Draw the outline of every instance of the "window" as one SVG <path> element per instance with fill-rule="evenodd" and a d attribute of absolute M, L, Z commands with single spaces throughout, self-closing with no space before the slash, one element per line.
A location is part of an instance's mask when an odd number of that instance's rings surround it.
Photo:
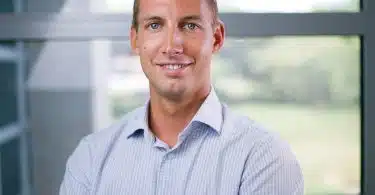
<path fill-rule="evenodd" d="M 214 80 L 223 100 L 236 110 L 259 122 L 271 130 L 276 131 L 290 143 L 301 164 L 305 180 L 306 194 L 351 194 L 360 192 L 360 97 L 360 41 L 358 37 L 334 36 L 319 36 L 315 37 L 301 36 L 281 37 L 233 39 L 227 40 L 227 45 L 215 59 L 214 68 Z"/>
<path fill-rule="evenodd" d="M 282 37 L 278 36 L 261 38 L 230 38 L 225 42 L 224 47 L 216 56 L 212 65 L 214 85 L 220 98 L 234 110 L 246 115 L 262 124 L 267 128 L 278 133 L 290 143 L 300 162 L 305 176 L 306 194 L 343 194 L 360 192 L 360 86 L 360 41 L 358 36 L 298 36 Z M 129 56 L 128 42 L 114 42 L 113 65 L 110 77 L 110 93 L 113 115 L 116 118 L 145 103 L 148 96 L 148 82 L 143 74 L 137 57 Z"/>

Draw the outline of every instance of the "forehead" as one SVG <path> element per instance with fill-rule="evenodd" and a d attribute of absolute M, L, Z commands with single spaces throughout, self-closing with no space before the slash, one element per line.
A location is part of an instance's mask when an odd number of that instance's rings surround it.
<path fill-rule="evenodd" d="M 193 15 L 203 15 L 203 13 L 209 13 L 211 12 L 206 2 L 206 0 L 139 0 L 139 17 L 141 17 L 147 15 L 170 16 Z"/>

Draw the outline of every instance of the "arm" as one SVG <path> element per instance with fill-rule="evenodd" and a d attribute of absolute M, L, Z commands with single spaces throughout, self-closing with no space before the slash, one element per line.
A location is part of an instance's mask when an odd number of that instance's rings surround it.
<path fill-rule="evenodd" d="M 91 165 L 91 158 L 90 151 L 88 143 L 84 137 L 81 141 L 77 147 L 69 158 L 66 164 L 66 168 L 63 180 L 60 186 L 59 195 L 88 195 L 90 192 L 90 176 L 89 172 Z"/>
<path fill-rule="evenodd" d="M 254 195 L 303 195 L 304 191 L 304 182 L 302 172 L 299 163 L 290 149 L 287 143 L 270 136 L 259 144 L 254 147 L 246 163 L 241 181 L 240 192 L 241 195 L 249 194 Z"/>

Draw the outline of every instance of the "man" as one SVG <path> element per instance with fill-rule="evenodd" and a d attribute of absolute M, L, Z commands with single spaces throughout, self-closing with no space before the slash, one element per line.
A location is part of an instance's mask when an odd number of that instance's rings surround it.
<path fill-rule="evenodd" d="M 153 194 L 162 195 L 207 195 L 231 195 L 240 194 L 263 195 L 282 195 L 303 194 L 303 179 L 300 167 L 288 145 L 275 135 L 265 130 L 247 117 L 234 114 L 231 110 L 220 102 L 211 83 L 210 76 L 212 54 L 220 50 L 224 42 L 225 31 L 223 23 L 218 19 L 216 0 L 135 0 L 133 20 L 130 36 L 132 49 L 139 55 L 142 68 L 149 81 L 150 91 L 150 99 L 145 105 L 127 114 L 122 120 L 105 130 L 89 135 L 83 139 L 68 160 L 65 175 L 60 188 L 60 195 L 112 194 L 141 195 Z"/>

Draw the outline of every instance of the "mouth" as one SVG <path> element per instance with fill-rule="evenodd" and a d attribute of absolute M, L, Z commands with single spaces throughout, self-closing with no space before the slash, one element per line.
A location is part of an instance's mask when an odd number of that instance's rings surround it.
<path fill-rule="evenodd" d="M 176 63 L 174 64 L 159 64 L 157 65 L 165 69 L 170 70 L 176 70 L 184 68 L 192 64 L 190 63 L 180 64 Z"/>
<path fill-rule="evenodd" d="M 161 63 L 156 65 L 161 68 L 161 69 L 166 75 L 167 76 L 174 77 L 178 77 L 183 76 L 184 73 L 187 68 L 193 64 L 194 63 Z"/>

